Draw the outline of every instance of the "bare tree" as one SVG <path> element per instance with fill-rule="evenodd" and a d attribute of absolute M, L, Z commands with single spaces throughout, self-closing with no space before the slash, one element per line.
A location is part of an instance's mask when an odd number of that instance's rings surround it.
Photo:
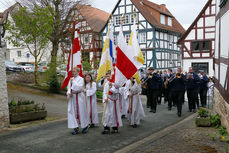
<path fill-rule="evenodd" d="M 56 73 L 56 69 L 57 55 L 60 43 L 66 41 L 66 37 L 71 37 L 72 33 L 68 30 L 72 27 L 72 23 L 75 19 L 75 14 L 77 13 L 76 9 L 76 5 L 79 4 L 87 4 L 89 0 L 19 0 L 19 2 L 23 5 L 21 6 L 26 6 L 32 10 L 35 6 L 37 6 L 45 8 L 49 8 L 51 15 L 52 13 L 54 23 L 53 26 L 53 32 L 49 38 L 47 38 L 51 41 L 52 45 L 51 58 L 50 68 L 52 72 Z M 67 39 L 70 40 L 72 39 Z"/>

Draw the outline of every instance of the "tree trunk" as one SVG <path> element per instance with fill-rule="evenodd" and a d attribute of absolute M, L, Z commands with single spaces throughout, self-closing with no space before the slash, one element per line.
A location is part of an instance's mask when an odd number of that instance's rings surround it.
<path fill-rule="evenodd" d="M 38 85 L 38 67 L 37 56 L 34 56 L 35 60 L 35 64 L 34 75 L 34 79 L 35 85 Z"/>
<path fill-rule="evenodd" d="M 53 41 L 52 44 L 53 46 L 51 54 L 51 58 L 50 69 L 53 74 L 56 73 L 56 68 L 57 60 L 58 46 L 59 48 L 58 44 L 59 45 L 58 41 Z"/>

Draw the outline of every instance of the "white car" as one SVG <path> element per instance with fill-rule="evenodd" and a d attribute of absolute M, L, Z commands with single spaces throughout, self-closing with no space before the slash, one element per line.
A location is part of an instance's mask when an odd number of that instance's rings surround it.
<path fill-rule="evenodd" d="M 34 72 L 35 68 L 35 66 L 33 64 L 29 63 L 18 63 L 19 66 L 23 67 L 24 71 L 27 72 Z"/>

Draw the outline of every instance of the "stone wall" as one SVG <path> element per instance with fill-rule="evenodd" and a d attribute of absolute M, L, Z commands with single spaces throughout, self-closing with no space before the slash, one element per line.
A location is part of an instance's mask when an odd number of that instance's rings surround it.
<path fill-rule="evenodd" d="M 214 111 L 221 115 L 221 121 L 222 125 L 226 126 L 228 133 L 229 131 L 229 104 L 226 102 L 217 89 L 218 88 L 215 88 L 214 95 L 214 105 L 213 107 Z"/>
<path fill-rule="evenodd" d="M 0 48 L 0 129 L 5 128 L 3 127 L 8 127 L 9 125 L 9 116 L 8 103 L 7 88 L 6 79 L 5 64 L 4 53 L 5 49 Z"/>

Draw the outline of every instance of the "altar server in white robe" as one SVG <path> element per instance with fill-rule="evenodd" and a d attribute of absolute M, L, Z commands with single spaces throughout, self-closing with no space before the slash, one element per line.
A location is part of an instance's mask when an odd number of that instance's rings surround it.
<path fill-rule="evenodd" d="M 78 134 L 79 132 L 79 127 L 83 128 L 82 129 L 82 133 L 86 133 L 88 131 L 89 119 L 88 114 L 86 109 L 85 96 L 83 91 L 84 89 L 84 80 L 83 78 L 79 76 L 80 69 L 78 67 L 74 67 L 72 73 L 73 76 L 70 81 L 68 87 L 67 95 L 69 100 L 68 103 L 68 128 L 72 128 L 74 129 L 72 133 L 74 135 Z"/>
<path fill-rule="evenodd" d="M 135 128 L 140 124 L 140 120 L 144 117 L 145 117 L 144 109 L 143 108 L 140 95 L 141 91 L 141 87 L 132 76 L 131 80 L 128 80 L 126 84 L 125 97 L 125 98 L 129 100 L 129 105 L 127 113 L 128 113 L 127 117 L 129 121 L 133 128 Z"/>
<path fill-rule="evenodd" d="M 106 104 L 104 105 L 105 109 L 104 118 L 103 122 L 104 130 L 102 133 L 103 134 L 109 134 L 110 132 L 110 128 L 112 128 L 112 129 L 111 133 L 118 133 L 119 126 L 120 127 L 122 127 L 122 123 L 120 109 L 118 98 L 119 92 L 119 88 L 113 83 L 107 81 L 104 87 L 103 94 L 103 102 L 108 104 Z"/>
<path fill-rule="evenodd" d="M 120 110 L 122 116 L 120 117 L 125 118 L 126 115 L 127 117 L 127 112 L 129 104 L 129 103 L 128 99 L 126 99 L 124 98 L 125 92 L 125 87 L 126 89 L 125 85 L 127 84 L 124 84 L 124 86 L 119 88 L 119 96 Z"/>
<path fill-rule="evenodd" d="M 97 109 L 96 92 L 97 88 L 96 90 L 96 84 L 97 83 L 93 82 L 91 74 L 86 74 L 84 77 L 84 91 L 87 98 L 86 100 L 87 102 L 87 110 L 89 118 L 90 123 L 90 127 L 93 128 L 95 124 L 98 124 L 99 122 Z"/>
<path fill-rule="evenodd" d="M 104 77 L 100 79 L 99 83 L 98 81 L 98 86 L 100 87 L 104 87 L 104 86 L 109 79 L 110 79 L 111 75 L 111 71 L 109 71 L 111 70 L 107 71 Z"/>

